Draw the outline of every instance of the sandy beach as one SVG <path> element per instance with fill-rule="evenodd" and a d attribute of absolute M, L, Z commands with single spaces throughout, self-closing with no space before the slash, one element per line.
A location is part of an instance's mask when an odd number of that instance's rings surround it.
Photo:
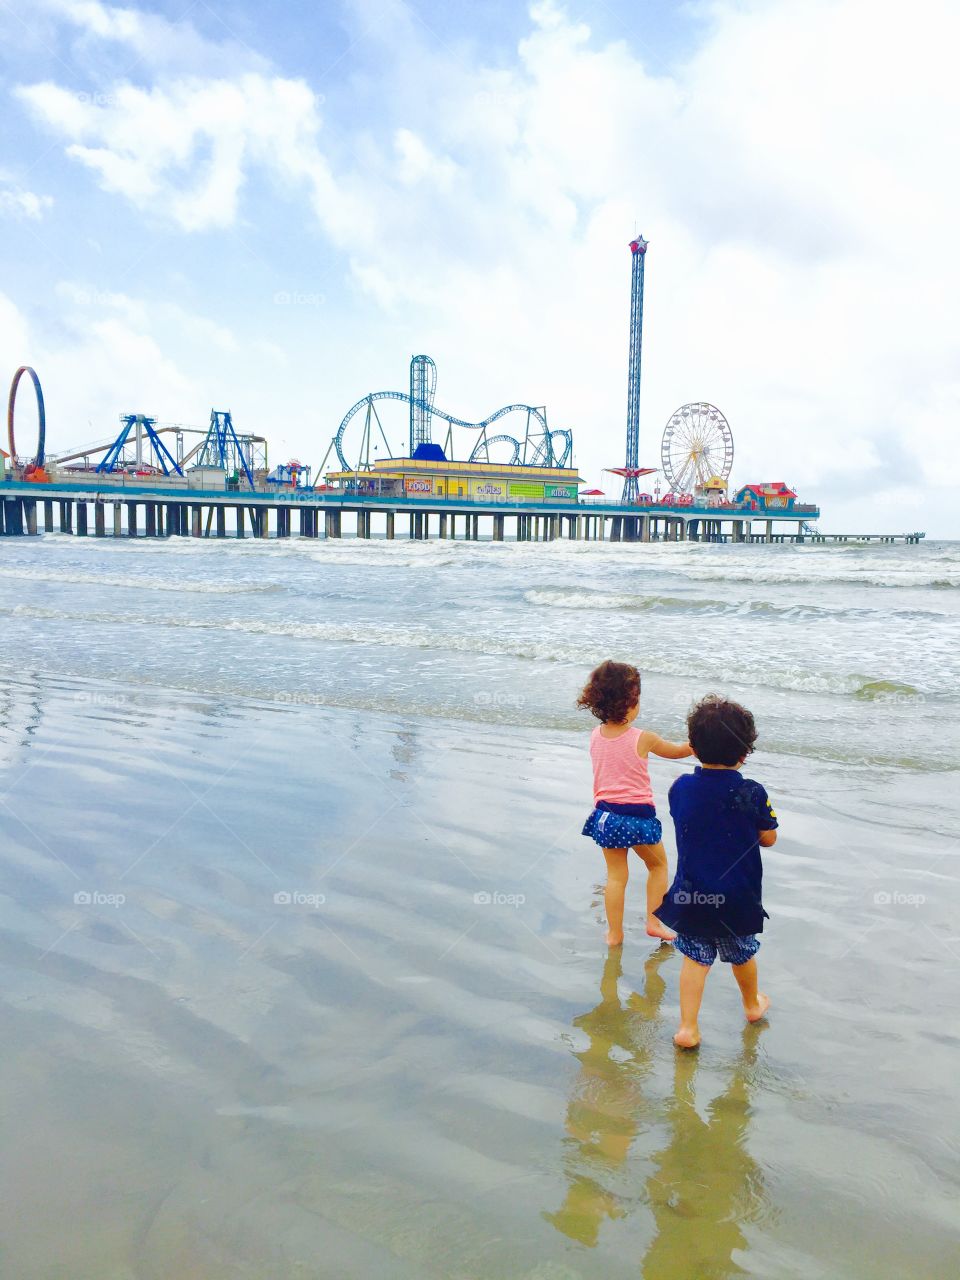
<path fill-rule="evenodd" d="M 822 761 L 798 789 L 792 760 L 759 752 L 751 766 L 777 798 L 783 838 L 766 860 L 769 925 L 759 960 L 774 1006 L 768 1025 L 743 1028 L 732 983 L 717 979 L 705 1006 L 700 1056 L 673 1051 L 679 957 L 639 931 L 640 878 L 633 882 L 622 961 L 602 947 L 601 859 L 579 834 L 590 786 L 583 734 L 247 699 L 62 676 L 3 677 L 3 1081 L 5 1099 L 3 1271 L 22 1280 L 333 1276 L 565 1278 L 593 1276 L 930 1277 L 951 1275 L 956 1245 L 956 1142 L 945 1109 L 955 1073 L 956 1035 L 936 1013 L 950 1007 L 957 894 L 949 846 L 913 814 L 885 812 L 883 792 L 852 794 L 849 766 Z M 659 805 L 682 764 L 661 763 L 653 774 Z"/>

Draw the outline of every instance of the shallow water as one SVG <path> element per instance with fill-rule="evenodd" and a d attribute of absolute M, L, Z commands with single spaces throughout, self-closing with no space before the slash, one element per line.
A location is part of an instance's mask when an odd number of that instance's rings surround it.
<path fill-rule="evenodd" d="M 957 549 L 629 548 L 87 542 L 56 537 L 2 544 L 0 599 L 7 642 L 0 680 L 0 782 L 5 851 L 0 878 L 4 1124 L 0 1272 L 28 1279 L 270 1276 L 609 1277 L 946 1277 L 957 1273 L 956 1025 L 950 1013 L 960 960 L 957 936 Z M 729 974 L 710 977 L 699 1055 L 674 1053 L 678 959 L 631 926 L 621 962 L 603 949 L 598 856 L 578 834 L 590 794 L 583 725 L 570 705 L 585 666 L 608 651 L 635 658 L 646 671 L 644 720 L 677 735 L 689 698 L 711 686 L 741 695 L 756 710 L 763 738 L 750 768 L 774 796 L 784 834 L 765 860 L 769 924 L 759 962 L 774 1008 L 767 1026 L 743 1029 Z M 682 763 L 654 766 L 659 805 Z"/>

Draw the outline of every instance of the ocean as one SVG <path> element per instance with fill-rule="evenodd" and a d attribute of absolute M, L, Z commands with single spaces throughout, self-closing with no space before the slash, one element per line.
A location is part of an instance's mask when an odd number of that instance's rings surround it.
<path fill-rule="evenodd" d="M 4 1123 L 0 1271 L 19 1280 L 373 1276 L 564 1280 L 592 1277 L 938 1280 L 956 1273 L 958 1256 L 955 991 L 960 959 L 957 853 L 960 830 L 960 544 L 862 546 L 83 539 L 55 534 L 0 543 L 0 811 L 5 844 L 0 885 Z M 773 1005 L 767 1023 L 745 1028 L 730 975 L 710 975 L 697 1054 L 674 1051 L 679 957 L 643 934 L 640 866 L 632 873 L 623 954 L 603 947 L 602 856 L 579 832 L 590 805 L 589 718 L 573 704 L 589 669 L 605 656 L 634 662 L 643 673 L 641 724 L 680 740 L 691 701 L 716 690 L 750 706 L 761 734 L 745 772 L 766 784 L 781 821 L 780 842 L 764 855 L 768 923 L 757 963 Z M 655 760 L 650 769 L 663 817 L 669 785 L 689 764 Z"/>

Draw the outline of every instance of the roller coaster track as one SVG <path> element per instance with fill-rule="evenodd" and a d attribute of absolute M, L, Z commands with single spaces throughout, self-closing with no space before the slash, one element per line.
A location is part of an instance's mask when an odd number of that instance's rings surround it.
<path fill-rule="evenodd" d="M 438 417 L 450 425 L 472 430 L 483 431 L 492 423 L 512 412 L 524 412 L 535 418 L 542 428 L 543 435 L 536 451 L 536 458 L 550 456 L 549 461 L 541 461 L 538 465 L 564 466 L 568 464 L 572 450 L 572 434 L 568 431 L 549 431 L 544 413 L 538 408 L 524 404 L 513 404 L 502 407 L 481 422 L 469 422 L 429 405 L 429 415 Z M 396 400 L 409 404 L 415 403 L 409 394 L 400 392 L 382 391 L 366 395 L 349 409 L 341 422 L 334 439 L 334 446 L 341 465 L 346 471 L 355 470 L 355 464 L 349 462 L 343 451 L 343 440 L 346 429 L 353 417 L 363 408 L 379 400 Z M 522 445 L 514 437 L 498 436 L 487 441 L 479 440 L 472 453 L 470 460 L 475 462 L 477 450 L 496 442 L 509 442 L 515 446 L 514 463 L 519 458 Z M 562 461 L 555 460 L 552 440 L 556 436 L 560 436 L 563 442 Z"/>
<path fill-rule="evenodd" d="M 16 462 L 17 454 L 14 429 L 15 425 L 15 409 L 17 393 L 22 376 L 27 373 L 32 381 L 37 405 L 38 425 L 38 439 L 37 450 L 32 463 L 33 467 L 42 468 L 45 460 L 45 436 L 46 428 L 44 399 L 38 376 L 31 366 L 20 366 L 15 372 L 9 392 L 7 416 L 9 450 L 11 459 Z"/>
<path fill-rule="evenodd" d="M 521 443 L 513 437 L 506 435 L 496 435 L 478 440 L 468 460 L 469 462 L 484 461 L 489 462 L 489 447 L 499 443 L 505 443 L 511 445 L 513 449 L 513 455 L 506 465 L 515 465 L 520 461 Z M 478 456 L 482 449 L 487 451 L 487 458 L 483 459 Z"/>

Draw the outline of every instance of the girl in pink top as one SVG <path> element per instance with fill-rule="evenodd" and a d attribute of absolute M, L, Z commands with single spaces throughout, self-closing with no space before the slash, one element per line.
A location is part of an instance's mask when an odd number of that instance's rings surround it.
<path fill-rule="evenodd" d="M 657 818 L 647 762 L 649 753 L 666 759 L 679 759 L 693 755 L 689 742 L 678 744 L 666 741 L 653 732 L 633 727 L 639 711 L 640 675 L 634 666 L 609 660 L 600 664 L 592 673 L 576 704 L 589 710 L 602 722 L 591 734 L 590 750 L 594 776 L 594 807 L 582 831 L 604 849 L 607 866 L 605 904 L 608 927 L 607 944 L 614 947 L 622 943 L 625 889 L 629 875 L 628 850 L 633 847 L 648 869 L 646 931 L 650 936 L 671 942 L 676 935 L 655 917 L 667 889 L 667 861 L 662 842 L 662 827 Z"/>

